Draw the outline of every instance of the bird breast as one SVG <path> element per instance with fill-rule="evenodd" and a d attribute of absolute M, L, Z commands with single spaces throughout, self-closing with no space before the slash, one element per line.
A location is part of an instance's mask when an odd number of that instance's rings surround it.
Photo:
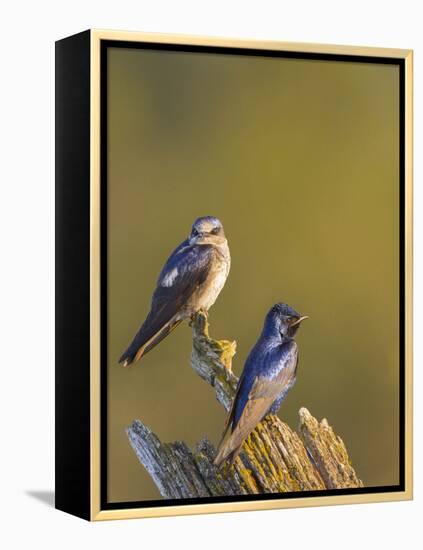
<path fill-rule="evenodd" d="M 230 267 L 230 259 L 229 250 L 226 243 L 225 247 L 216 248 L 215 260 L 212 268 L 205 282 L 199 290 L 198 303 L 197 305 L 198 309 L 203 309 L 208 310 L 215 302 L 225 283 L 229 273 Z"/>

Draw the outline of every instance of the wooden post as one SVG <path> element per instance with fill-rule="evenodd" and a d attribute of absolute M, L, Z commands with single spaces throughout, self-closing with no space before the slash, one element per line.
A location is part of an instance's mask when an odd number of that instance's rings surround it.
<path fill-rule="evenodd" d="M 182 498 L 291 492 L 328 489 L 362 487 L 363 483 L 356 475 L 342 439 L 336 435 L 325 418 L 319 423 L 305 407 L 299 410 L 299 427 L 297 433 L 275 415 L 267 415 L 245 442 L 241 452 L 232 467 L 226 466 L 219 470 L 212 464 L 217 452 L 213 445 L 204 437 L 192 451 L 184 442 L 165 443 L 139 420 L 135 420 L 127 430 L 129 441 L 138 458 L 152 478 L 164 498 Z M 198 313 L 192 322 L 193 336 L 193 347 L 190 364 L 196 373 L 215 389 L 217 399 L 228 411 L 234 396 L 238 379 L 231 371 L 232 359 L 236 351 L 236 343 L 224 340 L 213 340 L 209 335 L 207 318 L 204 313 Z"/>

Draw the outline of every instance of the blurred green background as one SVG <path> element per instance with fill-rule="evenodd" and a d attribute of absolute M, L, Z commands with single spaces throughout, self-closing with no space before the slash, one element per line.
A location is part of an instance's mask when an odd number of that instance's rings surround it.
<path fill-rule="evenodd" d="M 211 312 L 211 334 L 218 338 L 237 339 L 238 347 L 233 369 L 240 374 L 246 356 L 259 335 L 266 312 L 276 301 L 285 301 L 310 318 L 299 331 L 300 364 L 297 382 L 279 411 L 282 419 L 295 429 L 300 406 L 305 406 L 319 419 L 325 416 L 346 444 L 356 470 L 367 486 L 398 484 L 399 275 L 398 196 L 399 72 L 393 65 L 316 61 L 110 48 L 108 61 L 109 127 L 108 158 L 109 235 L 108 248 L 109 463 L 108 498 L 111 502 L 162 498 L 127 442 L 125 428 L 138 417 L 165 441 L 183 440 L 192 445 L 205 435 L 217 444 L 226 415 L 209 388 L 190 368 L 191 333 L 184 323 L 132 369 L 125 369 L 116 362 L 146 316 L 158 273 L 173 248 L 186 237 L 195 217 L 212 214 L 222 219 L 232 254 L 232 269 L 225 287 Z"/>

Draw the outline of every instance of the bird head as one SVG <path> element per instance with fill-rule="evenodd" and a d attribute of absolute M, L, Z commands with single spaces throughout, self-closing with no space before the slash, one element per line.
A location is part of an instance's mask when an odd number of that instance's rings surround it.
<path fill-rule="evenodd" d="M 199 217 L 194 223 L 189 238 L 190 244 L 220 244 L 226 240 L 222 224 L 219 219 L 213 216 Z"/>
<path fill-rule="evenodd" d="M 293 338 L 295 335 L 302 321 L 308 318 L 308 316 L 301 316 L 296 310 L 284 303 L 276 303 L 271 309 L 267 315 L 266 319 L 265 326 L 278 331 L 283 338 Z"/>

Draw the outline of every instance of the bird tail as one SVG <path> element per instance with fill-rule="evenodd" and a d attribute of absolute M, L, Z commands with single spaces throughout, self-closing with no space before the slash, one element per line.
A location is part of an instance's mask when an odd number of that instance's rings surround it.
<path fill-rule="evenodd" d="M 229 461 L 230 466 L 234 465 L 235 460 L 240 452 L 242 448 L 242 443 L 234 448 L 233 443 L 230 436 L 227 441 L 219 447 L 218 452 L 215 459 L 214 459 L 213 463 L 216 467 L 221 468 L 226 461 Z"/>
<path fill-rule="evenodd" d="M 234 399 L 226 419 L 224 429 L 219 443 L 217 447 L 217 453 L 216 457 L 213 462 L 216 467 L 220 468 L 226 460 L 230 459 L 230 466 L 234 463 L 236 457 L 239 453 L 241 449 L 242 444 L 236 448 L 231 448 L 233 441 L 232 434 L 225 441 L 225 437 L 228 431 L 233 428 L 233 420 L 235 403 L 235 399 Z"/>
<path fill-rule="evenodd" d="M 168 335 L 173 330 L 180 324 L 181 320 L 171 320 L 158 330 L 154 335 L 149 338 L 145 335 L 144 324 L 140 329 L 127 349 L 121 356 L 118 362 L 123 364 L 125 368 L 138 361 Z"/>

